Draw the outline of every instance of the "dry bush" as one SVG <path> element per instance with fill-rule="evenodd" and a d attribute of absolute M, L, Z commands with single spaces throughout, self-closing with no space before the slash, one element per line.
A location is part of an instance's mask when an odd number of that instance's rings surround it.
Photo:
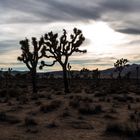
<path fill-rule="evenodd" d="M 25 122 L 25 126 L 34 126 L 38 124 L 34 118 L 30 116 L 26 116 L 28 117 L 25 117 L 24 124 Z"/>
<path fill-rule="evenodd" d="M 140 136 L 140 128 L 137 128 L 136 126 L 129 123 L 121 123 L 117 122 L 115 123 L 111 123 L 106 126 L 106 131 L 105 129 L 106 134 L 111 134 L 112 136 L 112 134 L 120 136 L 120 135 L 123 136 L 132 137 L 136 136 Z"/>
<path fill-rule="evenodd" d="M 20 97 L 18 96 L 22 95 L 23 91 L 19 88 L 9 88 L 7 89 L 3 88 L 5 89 L 0 90 L 0 97 Z"/>
<path fill-rule="evenodd" d="M 85 104 L 81 106 L 78 108 L 79 113 L 85 115 L 89 115 L 102 113 L 103 112 L 102 107 L 103 106 L 99 105 L 92 106 L 89 104 Z"/>
<path fill-rule="evenodd" d="M 6 122 L 10 124 L 16 124 L 21 122 L 21 119 L 20 121 L 18 117 L 12 115 L 8 115 L 4 112 L 0 112 L 0 122 Z"/>
<path fill-rule="evenodd" d="M 83 120 L 73 120 L 68 122 L 71 127 L 77 129 L 94 129 L 93 125 L 87 121 Z"/>
<path fill-rule="evenodd" d="M 45 105 L 43 105 L 40 107 L 40 111 L 44 112 L 45 113 L 53 111 L 59 108 L 62 103 L 63 102 L 59 100 L 55 100 L 53 101 L 49 104 Z"/>
<path fill-rule="evenodd" d="M 49 128 L 54 128 L 58 127 L 58 126 L 55 121 L 51 121 L 53 122 L 48 123 L 46 127 Z"/>

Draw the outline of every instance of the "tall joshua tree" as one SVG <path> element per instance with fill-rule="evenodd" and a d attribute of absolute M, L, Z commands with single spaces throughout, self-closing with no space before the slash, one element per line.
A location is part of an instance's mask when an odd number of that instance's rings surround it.
<path fill-rule="evenodd" d="M 139 76 L 139 66 L 137 66 L 136 69 L 136 76 L 137 82 L 138 84 Z"/>
<path fill-rule="evenodd" d="M 43 42 L 43 38 L 39 38 L 41 39 L 38 41 L 37 40 L 34 36 L 32 39 L 32 47 L 30 44 L 28 39 L 27 38 L 24 40 L 20 41 L 21 48 L 22 52 L 21 56 L 20 56 L 17 58 L 18 60 L 23 62 L 24 63 L 25 63 L 31 74 L 32 81 L 33 93 L 37 93 L 36 81 L 36 77 L 37 69 L 38 61 L 41 57 L 42 59 L 42 55 L 39 56 L 39 52 L 41 51 L 41 45 L 42 47 L 44 40 Z"/>
<path fill-rule="evenodd" d="M 118 70 L 118 78 L 121 79 L 121 74 L 123 70 L 127 65 L 128 67 L 127 63 L 130 62 L 126 59 L 120 58 L 122 59 L 117 60 L 114 64 L 114 66 L 116 69 L 117 72 Z"/>
<path fill-rule="evenodd" d="M 68 65 L 69 61 L 69 57 L 74 53 L 76 52 L 82 53 L 86 53 L 86 50 L 80 50 L 79 48 L 82 44 L 84 42 L 85 38 L 82 33 L 82 31 L 76 28 L 73 29 L 73 34 L 70 35 L 70 40 L 68 40 L 68 36 L 66 31 L 64 28 L 63 33 L 63 35 L 59 38 L 57 33 L 55 34 L 52 32 L 48 32 L 50 33 L 45 34 L 44 39 L 44 47 L 42 53 L 43 56 L 47 58 L 53 58 L 55 60 L 54 63 L 57 62 L 61 65 L 63 72 L 63 78 L 65 90 L 65 93 L 69 93 L 69 87 L 67 73 Z M 42 61 L 41 64 L 41 68 L 46 65 L 44 61 Z M 49 52 L 49 56 L 48 54 L 47 52 Z"/>

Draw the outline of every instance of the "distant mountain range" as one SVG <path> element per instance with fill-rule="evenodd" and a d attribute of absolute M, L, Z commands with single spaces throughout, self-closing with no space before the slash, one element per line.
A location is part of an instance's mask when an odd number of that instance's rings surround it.
<path fill-rule="evenodd" d="M 130 78 L 136 78 L 136 67 L 138 67 L 139 69 L 139 75 L 140 77 L 140 65 L 136 64 L 131 64 L 133 65 L 129 65 L 128 67 L 125 67 L 122 73 L 122 76 L 125 76 L 128 72 L 132 73 L 130 75 Z M 101 78 L 111 78 L 111 75 L 112 73 L 114 78 L 117 77 L 118 73 L 116 71 L 115 73 L 115 68 L 108 68 L 110 69 L 102 70 L 100 72 Z M 51 72 L 39 72 L 38 75 L 40 77 L 46 76 L 46 78 L 49 74 L 49 76 L 51 75 L 52 77 L 52 75 L 56 77 L 62 77 L 63 73 L 62 71 L 53 71 Z M 14 71 L 13 69 L 12 74 L 13 75 L 20 74 L 24 74 L 29 72 L 27 71 Z M 79 72 L 81 71 L 76 70 L 72 71 L 73 73 L 73 75 L 77 75 L 81 73 Z M 90 78 L 92 75 L 92 71 L 88 71 L 90 72 L 87 72 L 87 74 Z"/>

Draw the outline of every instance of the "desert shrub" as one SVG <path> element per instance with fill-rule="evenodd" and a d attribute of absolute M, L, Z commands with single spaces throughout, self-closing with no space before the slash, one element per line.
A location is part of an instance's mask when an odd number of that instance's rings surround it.
<path fill-rule="evenodd" d="M 16 98 L 16 100 L 19 101 L 19 104 L 26 104 L 29 100 L 26 96 L 22 95 Z"/>
<path fill-rule="evenodd" d="M 77 108 L 79 105 L 79 101 L 77 100 L 73 100 L 69 102 L 69 106 L 74 107 L 72 108 Z"/>
<path fill-rule="evenodd" d="M 106 130 L 104 131 L 108 134 L 111 134 L 112 136 L 112 134 L 125 136 L 130 137 L 136 136 L 140 136 L 140 129 L 138 128 L 134 125 L 130 125 L 130 123 L 120 123 L 116 122 L 116 123 L 109 124 L 106 126 Z"/>
<path fill-rule="evenodd" d="M 20 123 L 21 122 L 18 118 L 18 117 L 12 115 L 8 115 L 4 112 L 0 112 L 0 121 L 2 122 L 6 122 L 12 124 Z"/>
<path fill-rule="evenodd" d="M 127 98 L 123 96 L 117 96 L 113 97 L 113 99 L 118 101 L 119 102 L 127 102 Z"/>
<path fill-rule="evenodd" d="M 131 110 L 131 104 L 128 104 L 127 106 L 128 110 Z"/>
<path fill-rule="evenodd" d="M 97 114 L 101 113 L 103 110 L 102 111 L 102 106 L 101 105 L 91 106 L 88 104 L 83 105 L 85 106 L 79 107 L 78 111 L 80 111 L 78 112 L 84 115 Z"/>
<path fill-rule="evenodd" d="M 82 89 L 81 88 L 77 88 L 72 91 L 75 93 L 81 93 L 82 91 Z"/>
<path fill-rule="evenodd" d="M 61 115 L 59 116 L 65 118 L 71 116 L 70 112 L 68 108 L 65 108 Z"/>
<path fill-rule="evenodd" d="M 5 121 L 7 116 L 6 117 L 6 113 L 4 112 L 0 112 L 0 121 Z"/>
<path fill-rule="evenodd" d="M 53 101 L 49 104 L 45 105 L 43 105 L 40 107 L 40 111 L 44 112 L 45 113 L 52 111 L 53 111 L 59 108 L 62 103 L 63 102 L 59 100 L 55 100 Z"/>
<path fill-rule="evenodd" d="M 74 96 L 72 95 L 68 97 L 72 100 L 69 101 L 69 106 L 74 107 L 72 108 L 77 108 L 80 104 L 81 99 L 82 101 L 82 96 L 78 95 Z"/>
<path fill-rule="evenodd" d="M 69 99 L 73 99 L 74 97 L 74 95 L 70 95 L 69 98 Z"/>
<path fill-rule="evenodd" d="M 30 116 L 26 116 L 28 117 L 25 117 L 24 124 L 25 122 L 25 126 L 34 126 L 38 124 L 34 118 Z"/>
<path fill-rule="evenodd" d="M 129 119 L 132 121 L 135 121 L 136 118 L 135 113 L 134 115 L 133 113 L 129 115 Z"/>
<path fill-rule="evenodd" d="M 6 96 L 11 97 L 17 97 L 21 95 L 22 95 L 21 90 L 22 89 L 16 88 L 11 88 L 7 89 L 3 88 L 5 89 L 0 90 L 0 97 L 8 97 Z"/>
<path fill-rule="evenodd" d="M 56 93 L 54 94 L 58 95 L 62 95 L 64 93 L 61 91 L 56 91 Z"/>
<path fill-rule="evenodd" d="M 15 89 L 16 88 L 12 88 L 8 90 L 8 95 L 11 97 L 17 97 L 21 95 L 21 90 L 17 88 Z"/>
<path fill-rule="evenodd" d="M 38 93 L 38 98 L 45 98 L 46 96 L 42 93 Z"/>
<path fill-rule="evenodd" d="M 76 108 L 79 107 L 80 103 L 80 100 L 77 98 L 72 99 L 74 100 L 69 101 L 69 106 L 74 107 L 72 108 Z"/>
<path fill-rule="evenodd" d="M 110 100 L 112 99 L 108 98 L 106 100 L 108 103 L 112 101 Z"/>
<path fill-rule="evenodd" d="M 99 102 L 105 102 L 106 101 L 106 97 L 101 97 L 97 100 L 99 100 Z"/>
<path fill-rule="evenodd" d="M 29 87 L 27 85 L 22 83 L 23 84 L 17 84 L 16 87 L 23 88 L 21 89 L 26 88 Z"/>
<path fill-rule="evenodd" d="M 46 95 L 46 98 L 50 100 L 52 99 L 52 95 L 51 94 L 47 94 L 49 95 Z"/>
<path fill-rule="evenodd" d="M 136 98 L 136 102 L 140 102 L 140 98 Z"/>
<path fill-rule="evenodd" d="M 83 97 L 81 100 L 81 101 L 89 103 L 92 103 L 93 101 L 94 100 L 90 97 Z"/>
<path fill-rule="evenodd" d="M 109 113 L 117 113 L 117 110 L 114 108 L 110 108 L 109 111 Z"/>
<path fill-rule="evenodd" d="M 117 118 L 109 114 L 105 114 L 103 117 L 106 119 L 116 120 Z"/>
<path fill-rule="evenodd" d="M 50 122 L 48 125 L 47 123 L 47 128 L 54 128 L 58 127 L 58 126 L 55 121 Z"/>
<path fill-rule="evenodd" d="M 6 89 L 1 89 L 0 92 L 0 97 L 6 97 L 7 91 Z"/>
<path fill-rule="evenodd" d="M 107 95 L 105 93 L 97 92 L 97 90 L 94 94 L 94 97 L 105 97 Z"/>
<path fill-rule="evenodd" d="M 37 101 L 36 100 L 35 105 L 39 106 L 43 104 L 42 103 L 41 101 Z"/>
<path fill-rule="evenodd" d="M 85 93 L 89 94 L 93 94 L 92 90 L 86 88 L 85 91 Z"/>
<path fill-rule="evenodd" d="M 73 120 L 69 122 L 68 122 L 71 127 L 77 129 L 94 129 L 93 125 L 87 121 L 83 120 Z"/>

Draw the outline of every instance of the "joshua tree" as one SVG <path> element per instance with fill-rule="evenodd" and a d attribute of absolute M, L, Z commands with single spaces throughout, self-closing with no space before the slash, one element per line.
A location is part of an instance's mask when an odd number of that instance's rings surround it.
<path fill-rule="evenodd" d="M 80 71 L 80 76 L 81 74 L 84 78 L 88 78 L 89 76 L 89 74 L 90 70 L 86 68 L 82 68 Z"/>
<path fill-rule="evenodd" d="M 2 85 L 2 77 L 3 77 L 3 68 L 0 69 L 0 85 Z M 1 86 L 0 87 L 1 87 Z"/>
<path fill-rule="evenodd" d="M 65 29 L 63 30 L 63 34 L 59 39 L 57 33 L 55 34 L 52 32 L 48 32 L 50 33 L 45 34 L 44 39 L 44 47 L 42 53 L 43 56 L 47 58 L 53 58 L 55 60 L 53 64 L 56 62 L 57 62 L 61 65 L 63 72 L 63 76 L 65 91 L 65 93 L 69 93 L 69 86 L 68 82 L 67 73 L 68 65 L 69 61 L 68 61 L 70 56 L 74 53 L 77 52 L 82 53 L 86 53 L 86 50 L 80 50 L 79 48 L 82 44 L 85 39 L 82 33 L 82 31 L 76 28 L 73 29 L 73 34 L 70 35 L 70 40 L 68 40 L 68 38 L 67 33 Z M 41 64 L 41 68 L 46 65 L 44 61 L 42 61 Z M 47 53 L 48 52 L 50 53 L 49 57 Z"/>
<path fill-rule="evenodd" d="M 114 64 L 114 66 L 116 69 L 117 72 L 118 70 L 118 78 L 121 79 L 121 74 L 123 70 L 127 65 L 128 67 L 127 63 L 130 62 L 126 59 L 120 58 L 122 59 L 117 60 Z"/>
<path fill-rule="evenodd" d="M 71 72 L 71 66 L 69 62 L 67 67 L 68 71 L 68 75 L 69 85 L 71 84 L 72 73 Z"/>
<path fill-rule="evenodd" d="M 100 72 L 98 68 L 92 71 L 92 77 L 98 80 L 99 78 L 100 80 Z"/>
<path fill-rule="evenodd" d="M 26 64 L 26 65 L 30 72 L 32 79 L 33 93 L 37 93 L 36 81 L 36 77 L 37 69 L 38 61 L 41 57 L 42 59 L 42 55 L 39 56 L 39 52 L 41 51 L 41 47 L 43 44 L 43 38 L 39 38 L 41 39 L 38 41 L 37 40 L 34 36 L 32 39 L 32 47 L 31 47 L 28 39 L 27 39 L 20 41 L 21 48 L 22 52 L 21 57 L 20 55 L 17 59 L 20 61 L 21 61 Z"/>
<path fill-rule="evenodd" d="M 136 67 L 136 73 L 137 81 L 138 83 L 139 75 L 139 66 Z"/>

